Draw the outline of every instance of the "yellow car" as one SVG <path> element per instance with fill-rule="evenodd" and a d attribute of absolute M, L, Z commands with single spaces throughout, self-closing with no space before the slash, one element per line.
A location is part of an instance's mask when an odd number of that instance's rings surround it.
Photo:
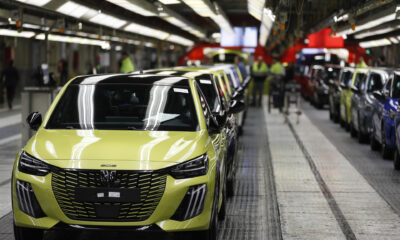
<path fill-rule="evenodd" d="M 247 65 L 248 63 L 248 54 L 244 52 L 239 50 L 227 49 L 220 49 L 216 51 L 213 51 L 207 54 L 210 58 L 211 57 L 214 64 L 227 63 L 232 64 L 234 63 L 234 59 L 236 56 L 240 57 L 243 62 Z"/>
<path fill-rule="evenodd" d="M 352 90 L 353 87 L 358 78 L 364 76 L 368 71 L 367 69 L 359 68 L 353 70 L 353 69 L 349 68 L 345 68 L 344 71 L 348 71 L 352 73 L 350 74 L 342 74 L 342 78 L 340 80 L 340 89 L 341 87 L 340 94 L 340 122 L 342 126 L 349 130 L 350 125 L 351 121 L 351 99 L 354 94 Z"/>
<path fill-rule="evenodd" d="M 116 74 L 83 76 L 71 80 L 60 92 L 44 118 L 37 112 L 30 114 L 27 119 L 29 125 L 36 133 L 16 157 L 12 177 L 12 196 L 15 240 L 42 240 L 44 230 L 59 229 L 84 229 L 121 228 L 140 231 L 187 232 L 194 231 L 204 239 L 216 239 L 218 218 L 223 218 L 225 213 L 225 131 L 212 114 L 203 94 L 194 79 L 182 77 L 149 75 Z M 239 110 L 232 107 L 231 112 Z"/>

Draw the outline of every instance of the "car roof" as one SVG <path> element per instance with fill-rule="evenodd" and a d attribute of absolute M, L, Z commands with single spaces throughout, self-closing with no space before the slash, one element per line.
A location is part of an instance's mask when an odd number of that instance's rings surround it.
<path fill-rule="evenodd" d="M 147 74 L 140 74 L 130 73 L 128 74 L 113 74 L 91 75 L 79 76 L 75 78 L 71 81 L 70 85 L 86 85 L 109 84 L 142 84 L 163 85 L 167 85 L 184 86 L 189 87 L 189 78 L 180 76 L 163 75 Z"/>

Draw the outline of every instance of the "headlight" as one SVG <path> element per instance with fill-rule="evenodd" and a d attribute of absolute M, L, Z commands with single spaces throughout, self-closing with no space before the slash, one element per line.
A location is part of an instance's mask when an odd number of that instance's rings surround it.
<path fill-rule="evenodd" d="M 175 166 L 170 169 L 169 174 L 176 179 L 180 179 L 196 177 L 206 175 L 208 171 L 208 167 L 209 163 L 208 161 L 208 157 L 205 153 L 204 155 L 180 164 Z"/>
<path fill-rule="evenodd" d="M 23 151 L 20 156 L 18 164 L 18 170 L 21 172 L 28 174 L 39 176 L 46 176 L 50 171 L 49 165 L 38 159 L 37 159 Z"/>

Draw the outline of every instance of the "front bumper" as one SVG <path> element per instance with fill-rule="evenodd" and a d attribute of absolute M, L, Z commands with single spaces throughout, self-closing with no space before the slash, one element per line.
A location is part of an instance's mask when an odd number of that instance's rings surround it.
<path fill-rule="evenodd" d="M 38 228 L 48 230 L 56 229 L 61 227 L 78 229 L 82 228 L 89 229 L 97 229 L 112 228 L 132 230 L 136 231 L 157 229 L 157 231 L 173 232 L 186 231 L 199 231 L 208 229 L 209 225 L 213 202 L 216 168 L 210 168 L 208 174 L 203 176 L 194 178 L 177 180 L 168 175 L 165 186 L 165 190 L 156 208 L 149 218 L 143 221 L 132 222 L 98 221 L 87 221 L 75 220 L 68 218 L 59 205 L 52 188 L 52 172 L 44 177 L 29 175 L 18 171 L 18 169 L 15 165 L 13 174 L 12 193 L 14 220 L 17 227 Z M 177 221 L 171 219 L 180 205 L 186 194 L 191 186 L 201 185 L 205 183 L 207 190 L 204 202 L 204 208 L 200 215 L 185 221 Z M 16 186 L 17 181 L 27 182 L 31 185 L 35 195 L 46 217 L 36 218 L 32 217 L 24 213 L 19 207 Z"/>

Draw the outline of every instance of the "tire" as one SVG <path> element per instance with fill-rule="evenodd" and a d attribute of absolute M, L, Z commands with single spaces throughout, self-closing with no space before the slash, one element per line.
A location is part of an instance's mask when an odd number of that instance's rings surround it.
<path fill-rule="evenodd" d="M 235 183 L 234 179 L 231 179 L 227 180 L 227 197 L 230 198 L 234 196 L 234 191 L 235 185 L 234 181 Z"/>
<path fill-rule="evenodd" d="M 362 124 L 360 120 L 360 117 L 358 117 L 358 121 L 359 129 L 357 139 L 358 137 L 358 142 L 361 144 L 366 142 L 367 138 L 366 134 L 364 132 L 363 134 L 362 128 Z"/>
<path fill-rule="evenodd" d="M 374 135 L 374 133 L 372 133 L 370 137 L 370 146 L 371 150 L 375 151 L 379 150 L 380 146 L 379 142 L 376 139 Z"/>
<path fill-rule="evenodd" d="M 225 219 L 226 215 L 226 198 L 227 200 L 226 186 L 223 191 L 222 198 L 222 204 L 218 214 L 218 220 L 222 221 L 223 220 Z"/>
<path fill-rule="evenodd" d="M 18 227 L 14 225 L 14 236 L 15 240 L 42 240 L 44 235 L 44 230 L 39 229 L 29 228 Z"/>
<path fill-rule="evenodd" d="M 192 237 L 194 237 L 194 239 L 201 240 L 217 240 L 218 228 L 218 220 L 219 216 L 218 211 L 218 198 L 214 198 L 213 208 L 212 213 L 209 229 L 205 231 L 197 232 L 192 234 Z M 186 238 L 189 239 L 191 238 Z"/>
<path fill-rule="evenodd" d="M 391 158 L 393 153 L 392 149 L 387 146 L 386 141 L 386 135 L 384 130 L 382 127 L 382 137 L 381 152 L 383 159 L 389 159 Z"/>
<path fill-rule="evenodd" d="M 394 165 L 394 169 L 396 170 L 400 170 L 400 155 L 398 150 L 396 146 L 394 153 L 394 162 L 393 160 Z"/>

